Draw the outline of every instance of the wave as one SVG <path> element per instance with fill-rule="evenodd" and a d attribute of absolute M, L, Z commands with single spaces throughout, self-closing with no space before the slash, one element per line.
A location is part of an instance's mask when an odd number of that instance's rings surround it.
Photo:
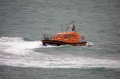
<path fill-rule="evenodd" d="M 41 41 L 24 41 L 23 38 L 17 37 L 1 37 L 0 40 L 0 51 L 2 51 L 6 53 L 11 53 L 20 55 L 21 54 L 25 54 L 24 51 L 33 49 L 41 47 L 42 45 Z"/>
<path fill-rule="evenodd" d="M 46 55 L 42 58 L 44 59 L 38 58 L 39 59 L 35 58 L 27 58 L 21 59 L 23 58 L 18 59 L 20 58 L 12 59 L 13 58 L 5 60 L 4 61 L 4 65 L 21 67 L 32 67 L 47 68 L 77 68 L 82 69 L 86 68 L 84 69 L 88 68 L 86 69 L 90 68 L 88 69 L 93 68 L 104 68 L 102 67 L 107 68 L 120 68 L 120 64 L 119 64 L 120 62 L 118 61 L 105 59 L 101 59 L 87 58 L 78 57 L 80 58 L 73 57 L 69 58 L 70 57 L 63 57 L 65 58 L 60 57 L 56 57 L 48 55 Z"/>
<path fill-rule="evenodd" d="M 87 42 L 86 46 L 92 46 L 95 45 L 91 42 Z"/>
<path fill-rule="evenodd" d="M 47 50 L 47 48 L 49 48 L 53 50 L 54 51 L 53 47 L 56 47 L 54 46 L 48 46 L 46 47 L 42 46 L 42 42 L 40 41 L 27 41 L 20 37 L 1 37 L 0 40 L 0 65 L 4 65 L 21 67 L 32 67 L 49 68 L 97 68 L 101 67 L 110 68 L 120 68 L 120 61 L 116 60 L 108 59 L 98 59 L 94 58 L 82 57 L 78 56 L 78 57 L 71 55 L 67 54 L 69 55 L 55 55 L 48 53 L 42 53 L 41 50 Z M 35 49 L 40 49 L 40 51 L 35 51 Z M 87 44 L 90 45 L 94 45 L 91 43 Z M 60 47 L 63 48 L 63 46 Z M 43 49 L 44 48 L 46 49 Z"/>

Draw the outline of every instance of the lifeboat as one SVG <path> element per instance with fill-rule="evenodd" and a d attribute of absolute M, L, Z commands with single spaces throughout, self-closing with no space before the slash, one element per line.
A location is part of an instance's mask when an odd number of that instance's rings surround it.
<path fill-rule="evenodd" d="M 79 46 L 86 46 L 86 42 L 87 43 L 85 39 L 85 36 L 81 36 L 81 35 L 77 33 L 73 22 L 73 25 L 67 27 L 66 31 L 64 32 L 57 33 L 53 36 L 43 34 L 45 35 L 43 35 L 44 39 L 42 40 L 43 46 L 51 45 L 54 46 L 66 45 Z M 72 31 L 68 31 L 69 28 L 72 28 Z"/>

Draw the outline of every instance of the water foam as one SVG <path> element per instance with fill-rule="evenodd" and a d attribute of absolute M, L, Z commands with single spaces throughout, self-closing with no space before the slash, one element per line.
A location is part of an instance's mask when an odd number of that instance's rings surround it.
<path fill-rule="evenodd" d="M 87 42 L 86 46 L 92 46 L 95 45 L 91 42 Z"/>
<path fill-rule="evenodd" d="M 81 57 L 77 58 L 72 57 L 70 58 L 64 58 L 58 57 L 58 58 L 51 56 L 54 58 L 49 58 L 49 56 L 46 56 L 44 60 L 36 59 L 30 59 L 32 60 L 28 59 L 11 59 L 5 62 L 4 64 L 11 66 L 26 67 L 33 67 L 48 68 L 81 68 L 79 69 L 84 68 L 98 68 L 102 67 L 109 68 L 120 68 L 120 64 L 119 64 L 120 62 L 118 61 L 105 59 L 101 59 L 87 58 L 79 58 Z"/>
<path fill-rule="evenodd" d="M 44 47 L 45 48 L 43 45 L 42 47 L 42 42 L 40 41 L 26 41 L 19 37 L 1 37 L 0 40 L 0 65 L 16 66 L 19 67 L 32 67 L 49 68 L 94 68 L 98 67 L 113 68 L 120 68 L 120 61 L 116 60 L 106 59 L 98 59 L 94 58 L 82 57 L 78 56 L 76 57 L 72 55 L 63 55 L 65 54 L 58 56 L 60 55 L 51 55 L 50 53 L 46 54 L 40 52 L 36 52 L 34 49 L 38 48 L 42 49 Z M 52 47 L 56 47 L 54 46 L 47 46 L 46 48 Z M 47 50 L 45 49 L 43 49 L 43 50 Z M 92 44 L 87 44 L 90 45 Z M 8 55 L 11 54 L 13 55 Z"/>
<path fill-rule="evenodd" d="M 0 40 L 0 51 L 7 53 L 10 53 L 18 55 L 23 54 L 29 53 L 27 52 L 31 50 L 29 49 L 33 49 L 38 48 L 41 46 L 42 46 L 42 45 L 41 41 L 24 41 L 22 38 L 18 37 L 1 37 Z"/>

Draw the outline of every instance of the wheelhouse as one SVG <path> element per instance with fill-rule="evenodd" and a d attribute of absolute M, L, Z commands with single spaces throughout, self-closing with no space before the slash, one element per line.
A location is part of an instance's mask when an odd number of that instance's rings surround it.
<path fill-rule="evenodd" d="M 73 43 L 78 42 L 80 41 L 80 37 L 78 33 L 76 32 L 61 32 L 63 33 L 58 33 L 53 36 L 52 40 L 57 40 L 65 42 Z"/>

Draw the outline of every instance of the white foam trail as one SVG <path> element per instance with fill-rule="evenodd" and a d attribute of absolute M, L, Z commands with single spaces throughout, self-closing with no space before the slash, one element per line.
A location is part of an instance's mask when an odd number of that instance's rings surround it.
<path fill-rule="evenodd" d="M 7 52 L 5 53 L 10 53 L 18 55 L 22 54 L 20 55 L 26 54 L 31 51 L 29 50 L 32 49 L 33 49 L 41 47 L 42 45 L 41 41 L 24 41 L 22 38 L 18 37 L 1 37 L 0 40 L 0 51 Z"/>
<path fill-rule="evenodd" d="M 34 49 L 39 48 L 43 48 L 41 41 L 24 41 L 22 38 L 18 37 L 1 37 L 0 40 L 0 65 L 16 66 L 21 67 L 32 67 L 49 68 L 94 68 L 98 67 L 113 68 L 120 68 L 120 61 L 118 60 L 102 59 L 91 58 L 83 57 L 77 57 L 70 55 L 71 56 L 67 55 L 64 55 L 64 54 L 60 56 L 56 55 L 54 55 L 46 54 L 34 51 Z M 54 46 L 46 46 L 49 47 L 56 47 Z M 87 44 L 90 45 L 94 45 L 92 44 Z"/>
<path fill-rule="evenodd" d="M 91 42 L 87 42 L 86 46 L 92 46 L 95 45 Z"/>
<path fill-rule="evenodd" d="M 48 45 L 46 46 L 41 46 L 41 48 L 49 48 L 58 47 L 60 46 L 56 46 Z"/>
<path fill-rule="evenodd" d="M 69 58 L 52 58 L 48 56 L 49 57 L 45 57 L 45 60 L 40 61 L 42 60 L 39 59 L 10 59 L 3 64 L 5 64 L 11 66 L 26 67 L 33 67 L 48 68 L 81 68 L 79 69 L 84 68 L 97 68 L 101 67 L 110 68 L 120 68 L 120 64 L 119 64 L 120 62 L 116 60 L 99 59 L 89 58 L 73 58 L 75 57 Z"/>

